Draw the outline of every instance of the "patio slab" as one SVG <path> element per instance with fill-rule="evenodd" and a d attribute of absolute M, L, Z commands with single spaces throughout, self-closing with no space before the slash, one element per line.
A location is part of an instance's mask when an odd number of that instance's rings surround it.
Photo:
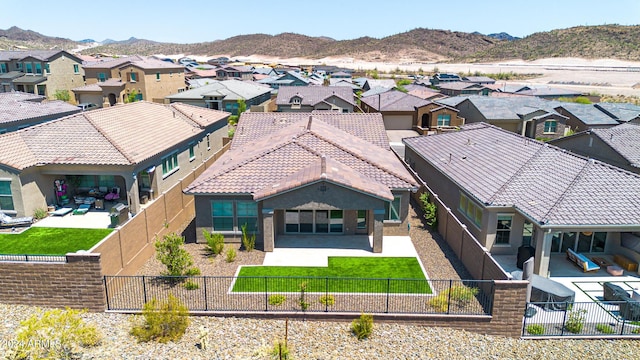
<path fill-rule="evenodd" d="M 111 223 L 108 211 L 97 211 L 93 209 L 83 215 L 73 215 L 71 212 L 63 216 L 49 216 L 36 222 L 33 227 L 71 228 L 109 228 Z"/>
<path fill-rule="evenodd" d="M 383 251 L 379 253 L 372 253 L 372 238 L 366 235 L 344 236 L 330 236 L 306 235 L 298 236 L 287 235 L 278 237 L 273 252 L 267 252 L 263 262 L 263 266 L 328 266 L 328 256 L 395 257 L 417 257 L 419 262 L 418 255 L 409 236 L 384 236 Z"/>

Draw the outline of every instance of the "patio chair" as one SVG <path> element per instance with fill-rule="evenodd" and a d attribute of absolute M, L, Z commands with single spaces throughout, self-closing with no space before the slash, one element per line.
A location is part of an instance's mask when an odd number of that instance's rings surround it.
<path fill-rule="evenodd" d="M 9 227 L 30 226 L 33 222 L 33 218 L 31 217 L 24 217 L 14 218 L 2 212 L 0 212 L 0 227 Z"/>
<path fill-rule="evenodd" d="M 113 187 L 111 191 L 107 194 L 105 196 L 105 200 L 112 201 L 112 200 L 116 200 L 120 198 L 120 188 L 118 187 Z"/>
<path fill-rule="evenodd" d="M 81 204 L 78 208 L 73 211 L 73 215 L 83 215 L 87 213 L 90 209 L 91 205 L 89 204 Z"/>

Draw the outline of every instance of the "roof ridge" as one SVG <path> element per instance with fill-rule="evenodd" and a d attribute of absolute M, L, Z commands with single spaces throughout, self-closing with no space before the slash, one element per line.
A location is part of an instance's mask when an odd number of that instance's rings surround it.
<path fill-rule="evenodd" d="M 549 215 L 553 212 L 557 205 L 563 201 L 566 198 L 569 191 L 572 187 L 574 187 L 578 180 L 582 178 L 587 170 L 593 166 L 595 166 L 595 162 L 593 159 L 589 159 L 585 164 L 580 171 L 575 177 L 569 184 L 558 199 L 549 209 L 541 219 L 543 224 L 547 223 Z"/>
<path fill-rule="evenodd" d="M 91 118 L 89 112 L 84 112 L 80 115 L 83 117 L 95 128 L 97 132 L 104 136 L 107 141 L 119 152 L 125 157 L 130 164 L 135 164 L 135 161 L 109 136 L 96 124 L 95 120 Z"/>
<path fill-rule="evenodd" d="M 186 104 L 177 102 L 179 103 L 168 104 L 168 106 L 167 107 L 176 111 L 177 111 L 181 119 L 182 120 L 197 128 L 203 129 L 203 127 L 198 124 L 193 118 L 177 107 L 174 105 L 178 104 L 181 106 L 193 106 L 193 105 Z M 184 117 L 188 118 L 185 121 Z"/>

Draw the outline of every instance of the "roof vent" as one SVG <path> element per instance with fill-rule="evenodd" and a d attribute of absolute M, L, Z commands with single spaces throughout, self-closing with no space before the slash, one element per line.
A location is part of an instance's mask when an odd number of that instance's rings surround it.
<path fill-rule="evenodd" d="M 306 130 L 311 130 L 312 120 L 312 116 L 309 116 L 309 118 Z"/>

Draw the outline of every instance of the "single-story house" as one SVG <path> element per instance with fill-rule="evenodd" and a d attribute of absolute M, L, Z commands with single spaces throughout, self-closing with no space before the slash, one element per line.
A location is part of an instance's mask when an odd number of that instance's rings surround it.
<path fill-rule="evenodd" d="M 276 102 L 278 112 L 310 112 L 316 110 L 331 110 L 346 113 L 354 113 L 354 107 L 357 107 L 352 89 L 344 86 L 340 87 L 310 86 L 303 87 L 289 86 L 284 86 L 279 88 Z"/>
<path fill-rule="evenodd" d="M 405 235 L 407 230 L 410 192 L 418 190 L 416 181 L 390 149 L 380 114 L 344 113 L 245 113 L 241 115 L 230 149 L 183 191 L 195 197 L 196 215 L 196 233 L 199 242 L 204 242 L 202 229 L 223 234 L 227 241 L 240 241 L 242 226 L 246 224 L 248 231 L 256 235 L 256 243 L 261 245 L 265 251 L 271 251 L 278 246 L 278 238 L 283 235 L 334 236 L 342 237 L 347 247 L 350 235 L 367 234 L 373 237 L 372 252 L 382 252 L 383 235 Z"/>
<path fill-rule="evenodd" d="M 567 125 L 575 132 L 579 132 L 595 128 L 606 128 L 618 125 L 619 123 L 616 119 L 600 108 L 593 104 L 565 103 L 558 103 L 558 104 L 554 109 L 560 114 L 567 117 Z"/>
<path fill-rule="evenodd" d="M 128 204 L 131 213 L 139 212 L 141 202 L 169 189 L 196 167 L 222 148 L 222 138 L 227 135 L 227 121 L 229 113 L 177 103 L 166 105 L 142 101 L 123 105 L 83 112 L 9 133 L 0 136 L 0 180 L 0 211 L 20 217 L 32 215 L 36 209 L 45 208 L 49 205 L 66 205 L 72 196 L 117 190 L 119 201 Z"/>
<path fill-rule="evenodd" d="M 47 97 L 39 95 L 20 92 L 8 92 L 4 93 L 0 93 L 0 134 L 17 130 L 40 123 L 55 119 L 76 113 L 82 111 L 78 107 L 62 101 L 57 100 L 51 101 L 44 101 Z"/>
<path fill-rule="evenodd" d="M 392 90 L 386 92 L 361 98 L 361 107 L 363 111 L 369 113 L 380 112 L 383 117 L 386 130 L 410 130 L 417 126 L 418 120 L 418 114 L 417 109 L 429 104 L 430 102 L 415 96 L 396 90 Z"/>
<path fill-rule="evenodd" d="M 521 246 L 535 247 L 535 274 L 548 277 L 550 259 L 556 254 L 552 261 L 567 261 L 565 252 L 569 249 L 590 257 L 600 254 L 622 254 L 636 262 L 640 261 L 640 247 L 635 250 L 624 246 L 640 245 L 640 176 L 598 161 L 573 154 L 563 149 L 516 134 L 485 123 L 465 125 L 460 131 L 403 139 L 405 146 L 405 160 L 477 239 L 494 255 L 516 255 Z"/>
<path fill-rule="evenodd" d="M 448 82 L 440 83 L 438 87 L 443 95 L 449 96 L 470 95 L 482 95 L 487 96 L 493 90 L 481 84 L 469 82 L 460 81 L 458 82 Z"/>
<path fill-rule="evenodd" d="M 271 99 L 271 88 L 253 82 L 231 79 L 222 81 L 213 80 L 209 80 L 208 84 L 189 90 L 167 96 L 166 99 L 171 103 L 179 102 L 211 109 L 227 111 L 235 115 L 238 110 L 238 100 L 244 100 L 248 108 L 254 105 L 259 105 Z"/>
<path fill-rule="evenodd" d="M 287 71 L 287 72 L 261 80 L 257 81 L 257 83 L 267 85 L 274 89 L 279 89 L 280 87 L 291 86 L 310 86 L 310 80 L 303 77 L 301 73 L 294 71 Z M 279 69 L 275 69 L 276 71 Z"/>

